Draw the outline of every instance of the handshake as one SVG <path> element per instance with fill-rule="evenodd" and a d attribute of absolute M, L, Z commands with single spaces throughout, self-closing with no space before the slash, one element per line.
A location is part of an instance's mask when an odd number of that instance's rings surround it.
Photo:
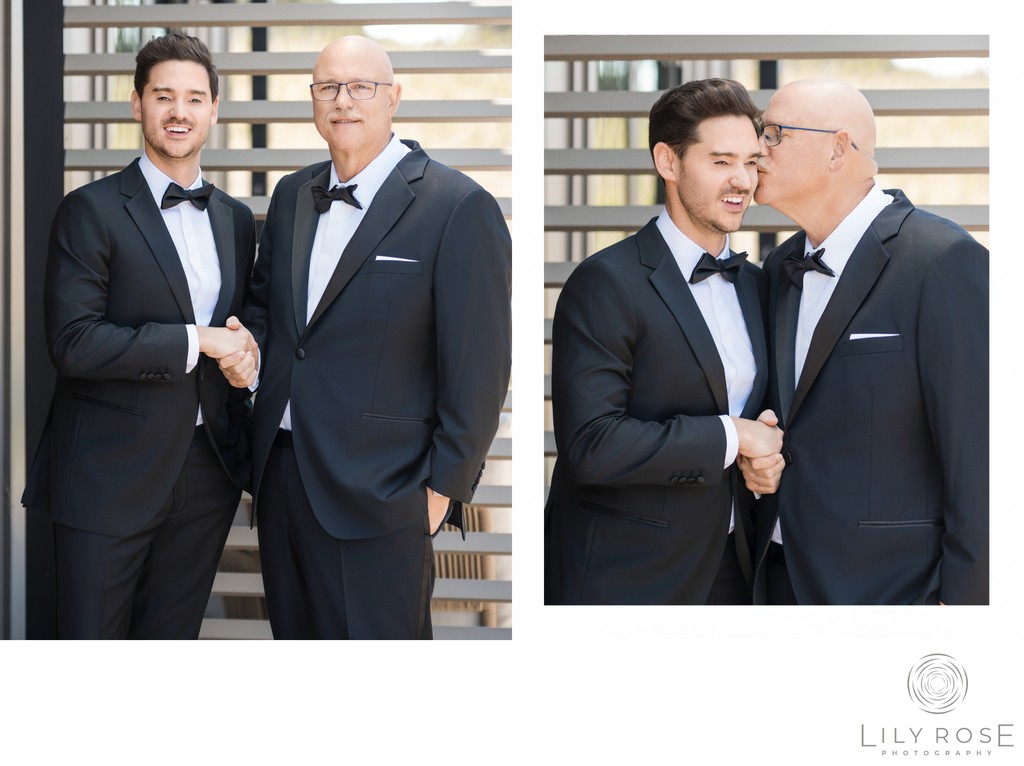
<path fill-rule="evenodd" d="M 248 388 L 256 381 L 259 356 L 258 346 L 252 335 L 235 316 L 227 318 L 225 327 L 197 327 L 200 352 L 217 361 L 222 373 L 231 385 L 238 388 Z"/>
<path fill-rule="evenodd" d="M 762 412 L 756 421 L 737 418 L 733 418 L 739 439 L 739 453 L 737 461 L 749 490 L 762 494 L 771 494 L 777 491 L 785 465 L 785 461 L 781 453 L 783 432 L 778 428 L 778 418 L 771 409 Z"/>

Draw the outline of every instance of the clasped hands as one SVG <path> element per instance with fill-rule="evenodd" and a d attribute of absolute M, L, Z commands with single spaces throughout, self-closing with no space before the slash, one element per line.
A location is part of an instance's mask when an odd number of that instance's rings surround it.
<path fill-rule="evenodd" d="M 778 418 L 771 409 L 762 412 L 756 421 L 737 418 L 733 418 L 739 438 L 739 454 L 736 461 L 743 475 L 746 485 L 751 491 L 763 494 L 771 494 L 777 491 L 785 465 L 785 461 L 781 453 L 783 432 L 778 428 Z"/>
<path fill-rule="evenodd" d="M 225 327 L 197 327 L 200 348 L 200 352 L 217 361 L 222 373 L 231 385 L 238 388 L 247 388 L 255 382 L 257 376 L 258 346 L 252 335 L 235 316 L 227 318 Z"/>

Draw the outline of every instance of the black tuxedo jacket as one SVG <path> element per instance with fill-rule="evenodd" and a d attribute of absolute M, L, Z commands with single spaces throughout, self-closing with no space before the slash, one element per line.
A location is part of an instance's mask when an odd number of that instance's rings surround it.
<path fill-rule="evenodd" d="M 187 334 L 184 325 L 196 323 L 186 278 L 174 245 L 136 160 L 124 170 L 70 192 L 60 204 L 52 226 L 45 282 L 45 330 L 57 378 L 50 411 L 23 498 L 25 506 L 48 509 L 57 523 L 105 535 L 127 535 L 144 528 L 167 498 L 185 460 L 200 406 L 208 435 L 227 472 L 241 489 L 250 483 L 247 416 L 249 391 L 231 388 L 214 361 L 201 354 L 197 366 L 186 376 Z M 244 205 L 216 189 L 207 207 L 221 268 L 222 287 L 211 325 L 218 326 L 241 309 L 253 263 L 255 238 L 253 213 Z"/>
<path fill-rule="evenodd" d="M 461 502 L 469 502 L 475 491 L 507 391 L 510 372 L 510 314 L 511 244 L 507 225 L 494 198 L 465 175 L 432 161 L 416 142 L 405 142 L 410 148 L 378 192 L 346 248 L 318 306 L 306 324 L 309 259 L 319 217 L 310 190 L 313 185 L 329 186 L 330 162 L 313 165 L 282 179 L 275 189 L 263 232 L 244 319 L 262 348 L 261 377 L 254 409 L 254 495 L 257 499 L 263 469 L 285 407 L 290 399 L 294 446 L 303 484 L 318 520 L 327 532 L 338 539 L 358 539 L 390 533 L 422 520 L 427 512 L 425 486 L 454 499 L 458 507 L 449 521 L 460 521 Z"/>
<path fill-rule="evenodd" d="M 780 517 L 788 571 L 799 603 L 842 604 L 988 603 L 988 252 L 958 225 L 915 208 L 900 190 L 889 190 L 895 200 L 878 215 L 856 247 L 815 330 L 800 380 L 794 381 L 794 345 L 800 294 L 780 266 L 787 254 L 805 248 L 801 232 L 772 252 L 764 266 L 770 282 L 770 334 L 774 356 L 770 401 L 784 423 L 786 466 L 778 493 L 762 500 L 757 521 L 759 564 L 763 559 L 776 518 Z M 763 598 L 763 570 L 759 570 L 756 597 Z"/>
<path fill-rule="evenodd" d="M 736 521 L 743 541 L 753 498 L 742 483 L 735 465 L 723 470 L 726 437 L 719 415 L 728 414 L 727 378 L 714 340 L 669 248 L 652 220 L 638 233 L 584 260 L 563 287 L 553 319 L 552 406 L 557 454 L 546 511 L 546 603 L 705 603 L 726 545 L 733 498 L 737 500 Z M 767 287 L 762 271 L 745 263 L 735 284 L 758 370 L 743 416 L 755 419 L 766 391 L 768 362 L 763 310 Z M 752 580 L 749 548 L 739 551 L 741 564 Z"/>

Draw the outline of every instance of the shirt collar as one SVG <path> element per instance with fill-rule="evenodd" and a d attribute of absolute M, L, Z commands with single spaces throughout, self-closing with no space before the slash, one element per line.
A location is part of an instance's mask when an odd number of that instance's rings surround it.
<path fill-rule="evenodd" d="M 878 214 L 893 201 L 893 197 L 883 192 L 877 184 L 873 184 L 870 190 L 860 202 L 819 246 L 825 248 L 823 260 L 835 273 L 837 278 L 841 275 L 853 251 Z M 805 236 L 805 256 L 817 250 Z"/>
<path fill-rule="evenodd" d="M 411 150 L 393 133 L 389 142 L 383 150 L 363 169 L 343 185 L 348 186 L 354 184 L 358 185 L 355 195 L 364 210 L 368 208 L 374 197 L 398 163 Z M 329 189 L 342 184 L 333 163 L 331 164 Z"/>
<path fill-rule="evenodd" d="M 665 240 L 684 277 L 688 280 L 705 250 L 687 237 L 674 223 L 668 213 L 667 208 L 663 208 L 657 220 L 656 224 L 662 236 Z M 728 233 L 723 250 L 717 254 L 711 253 L 717 258 L 730 253 Z"/>
<path fill-rule="evenodd" d="M 157 168 L 144 150 L 138 163 L 139 167 L 155 201 L 158 208 L 161 206 L 164 194 L 170 183 L 177 183 L 158 168 Z M 200 168 L 195 180 L 188 186 L 184 188 L 188 190 L 199 188 L 203 185 L 202 180 L 202 172 Z"/>

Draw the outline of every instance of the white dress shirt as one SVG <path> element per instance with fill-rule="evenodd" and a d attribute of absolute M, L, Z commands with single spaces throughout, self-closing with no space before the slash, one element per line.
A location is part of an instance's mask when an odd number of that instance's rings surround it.
<path fill-rule="evenodd" d="M 377 193 L 399 162 L 410 150 L 393 133 L 390 142 L 363 170 L 349 180 L 342 182 L 332 162 L 330 169 L 330 181 L 327 188 L 331 189 L 338 185 L 358 185 L 353 194 L 363 209 L 357 208 L 343 201 L 333 201 L 328 211 L 320 214 L 314 241 L 312 246 L 307 287 L 307 301 L 306 322 L 312 317 L 338 265 L 342 255 Z M 286 405 L 280 427 L 291 431 L 290 400 Z"/>
<path fill-rule="evenodd" d="M 161 216 L 173 242 L 187 279 L 196 325 L 186 325 L 188 344 L 185 372 L 190 373 L 198 363 L 199 343 L 196 326 L 209 326 L 219 297 L 221 286 L 220 263 L 207 210 L 201 211 L 189 202 L 183 202 L 171 208 L 160 210 Z M 159 210 L 166 188 L 175 181 L 157 168 L 144 151 L 138 164 Z M 203 185 L 201 170 L 187 189 L 197 189 Z M 197 425 L 202 423 L 201 410 L 197 415 Z"/>
<path fill-rule="evenodd" d="M 813 334 L 854 250 L 873 221 L 882 210 L 893 201 L 892 196 L 884 193 L 877 185 L 873 185 L 867 194 L 826 239 L 818 246 L 805 237 L 805 257 L 824 246 L 822 261 L 836 274 L 835 278 L 809 269 L 804 274 L 799 309 L 795 343 L 795 381 L 798 386 Z M 773 542 L 782 543 L 781 525 L 777 520 L 772 537 Z"/>
<path fill-rule="evenodd" d="M 720 416 L 726 435 L 726 449 L 723 458 L 723 469 L 735 461 L 738 451 L 738 434 L 730 416 L 740 416 L 751 393 L 756 372 L 756 363 L 746 324 L 734 285 L 717 273 L 695 285 L 688 281 L 704 250 L 678 229 L 668 214 L 667 209 L 663 209 L 656 224 L 667 244 L 702 314 L 716 346 L 725 371 L 729 404 L 729 415 Z M 729 257 L 729 240 L 727 235 L 724 249 L 716 257 Z M 730 532 L 734 526 L 734 516 L 730 521 Z"/>

